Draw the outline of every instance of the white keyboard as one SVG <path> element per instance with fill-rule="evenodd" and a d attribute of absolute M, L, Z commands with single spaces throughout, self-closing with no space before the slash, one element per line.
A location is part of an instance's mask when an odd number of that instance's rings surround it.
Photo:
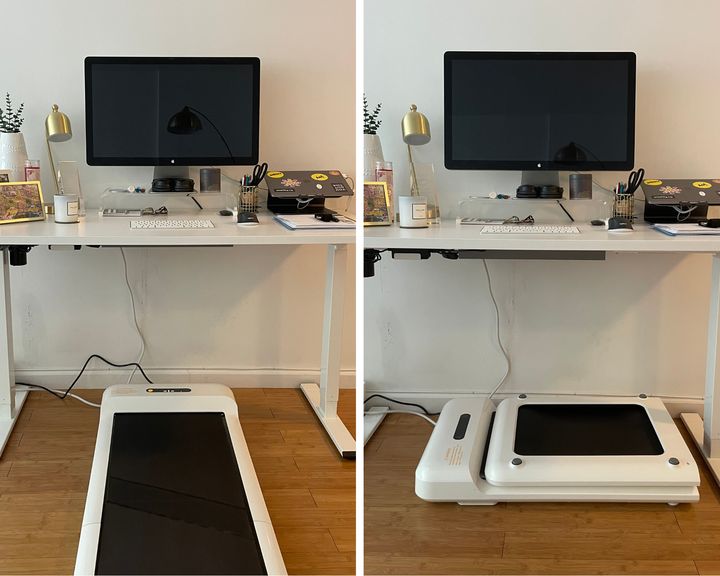
<path fill-rule="evenodd" d="M 526 224 L 505 224 L 501 225 L 484 225 L 479 233 L 486 234 L 505 234 L 510 235 L 527 234 L 556 235 L 579 234 L 579 230 L 576 226 L 568 225 L 548 225 Z"/>
<path fill-rule="evenodd" d="M 146 219 L 130 220 L 130 229 L 140 229 L 144 230 L 151 229 L 210 229 L 214 228 L 213 222 L 208 219 L 175 219 L 153 218 Z"/>

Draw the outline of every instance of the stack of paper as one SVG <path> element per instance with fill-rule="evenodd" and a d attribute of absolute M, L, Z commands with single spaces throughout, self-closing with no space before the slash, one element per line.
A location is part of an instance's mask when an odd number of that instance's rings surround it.
<path fill-rule="evenodd" d="M 671 236 L 686 235 L 720 235 L 720 228 L 710 228 L 702 226 L 696 223 L 685 223 L 659 224 L 659 223 L 652 226 L 657 230 Z"/>
<path fill-rule="evenodd" d="M 337 221 L 326 221 L 315 218 L 315 214 L 276 214 L 274 219 L 287 228 L 292 230 L 303 229 L 351 229 L 355 228 L 355 221 L 347 216 L 336 214 L 334 216 Z"/>

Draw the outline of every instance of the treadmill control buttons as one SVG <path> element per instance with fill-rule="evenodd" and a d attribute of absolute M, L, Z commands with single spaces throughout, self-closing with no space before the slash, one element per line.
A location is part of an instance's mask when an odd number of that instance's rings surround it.
<path fill-rule="evenodd" d="M 668 461 L 670 465 L 676 466 L 680 464 L 679 459 L 675 457 L 671 457 Z"/>
<path fill-rule="evenodd" d="M 517 457 L 512 459 L 511 464 L 514 466 L 518 466 L 522 464 L 522 459 Z"/>
<path fill-rule="evenodd" d="M 191 388 L 147 388 L 145 392 L 152 393 L 187 393 L 191 392 Z"/>
<path fill-rule="evenodd" d="M 454 440 L 462 440 L 465 436 L 470 419 L 470 414 L 466 413 L 460 416 L 458 423 L 453 436 Z"/>

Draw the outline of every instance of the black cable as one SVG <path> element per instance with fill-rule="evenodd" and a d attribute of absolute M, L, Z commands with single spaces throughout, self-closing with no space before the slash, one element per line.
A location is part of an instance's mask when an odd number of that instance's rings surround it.
<path fill-rule="evenodd" d="M 421 405 L 415 403 L 409 402 L 400 401 L 395 399 L 390 398 L 381 394 L 373 394 L 364 400 L 364 404 L 370 400 L 374 398 L 378 397 L 391 402 L 402 405 L 411 406 L 421 409 L 426 415 L 431 416 L 436 416 L 441 413 L 433 413 L 429 412 L 426 408 Z"/>
<path fill-rule="evenodd" d="M 51 393 L 60 399 L 64 400 L 82 376 L 90 361 L 94 358 L 96 358 L 111 366 L 118 368 L 135 367 L 139 370 L 147 382 L 152 385 L 153 383 L 146 374 L 143 369 L 138 363 L 134 362 L 123 364 L 117 364 L 110 361 L 98 354 L 92 354 L 86 361 L 78 374 L 71 384 L 62 394 L 49 389 L 43 386 L 35 384 L 19 383 L 17 384 L 33 387 L 40 388 Z"/>
<path fill-rule="evenodd" d="M 45 387 L 41 385 L 33 384 L 22 382 L 16 382 L 16 385 L 24 386 L 29 387 L 41 389 L 48 392 L 59 399 L 63 399 L 62 395 L 54 390 Z"/>

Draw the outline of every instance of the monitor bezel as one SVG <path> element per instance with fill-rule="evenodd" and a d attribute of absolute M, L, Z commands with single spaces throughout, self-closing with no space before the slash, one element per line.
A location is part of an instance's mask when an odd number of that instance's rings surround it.
<path fill-rule="evenodd" d="M 587 170 L 592 171 L 620 171 L 631 170 L 634 166 L 636 91 L 636 54 L 632 52 L 518 52 L 474 51 L 447 51 L 444 55 L 444 160 L 446 168 L 452 170 L 500 170 L 567 171 Z M 522 160 L 458 160 L 452 158 L 452 122 L 450 121 L 452 96 L 452 63 L 461 60 L 490 60 L 490 59 L 550 61 L 565 60 L 622 60 L 628 62 L 628 110 L 626 142 L 629 157 L 620 161 L 608 161 L 590 160 L 568 163 L 539 159 L 534 161 Z"/>
<path fill-rule="evenodd" d="M 86 158 L 88 165 L 99 166 L 161 166 L 234 165 L 247 166 L 257 164 L 259 155 L 260 70 L 260 59 L 256 57 L 131 57 L 87 56 L 84 61 L 85 96 L 86 146 Z M 151 66 L 162 64 L 201 65 L 213 64 L 250 65 L 252 69 L 253 83 L 252 137 L 251 155 L 234 157 L 222 156 L 205 156 L 176 158 L 170 157 L 109 157 L 96 155 L 94 151 L 92 81 L 93 66 L 98 64 L 143 64 Z"/>

